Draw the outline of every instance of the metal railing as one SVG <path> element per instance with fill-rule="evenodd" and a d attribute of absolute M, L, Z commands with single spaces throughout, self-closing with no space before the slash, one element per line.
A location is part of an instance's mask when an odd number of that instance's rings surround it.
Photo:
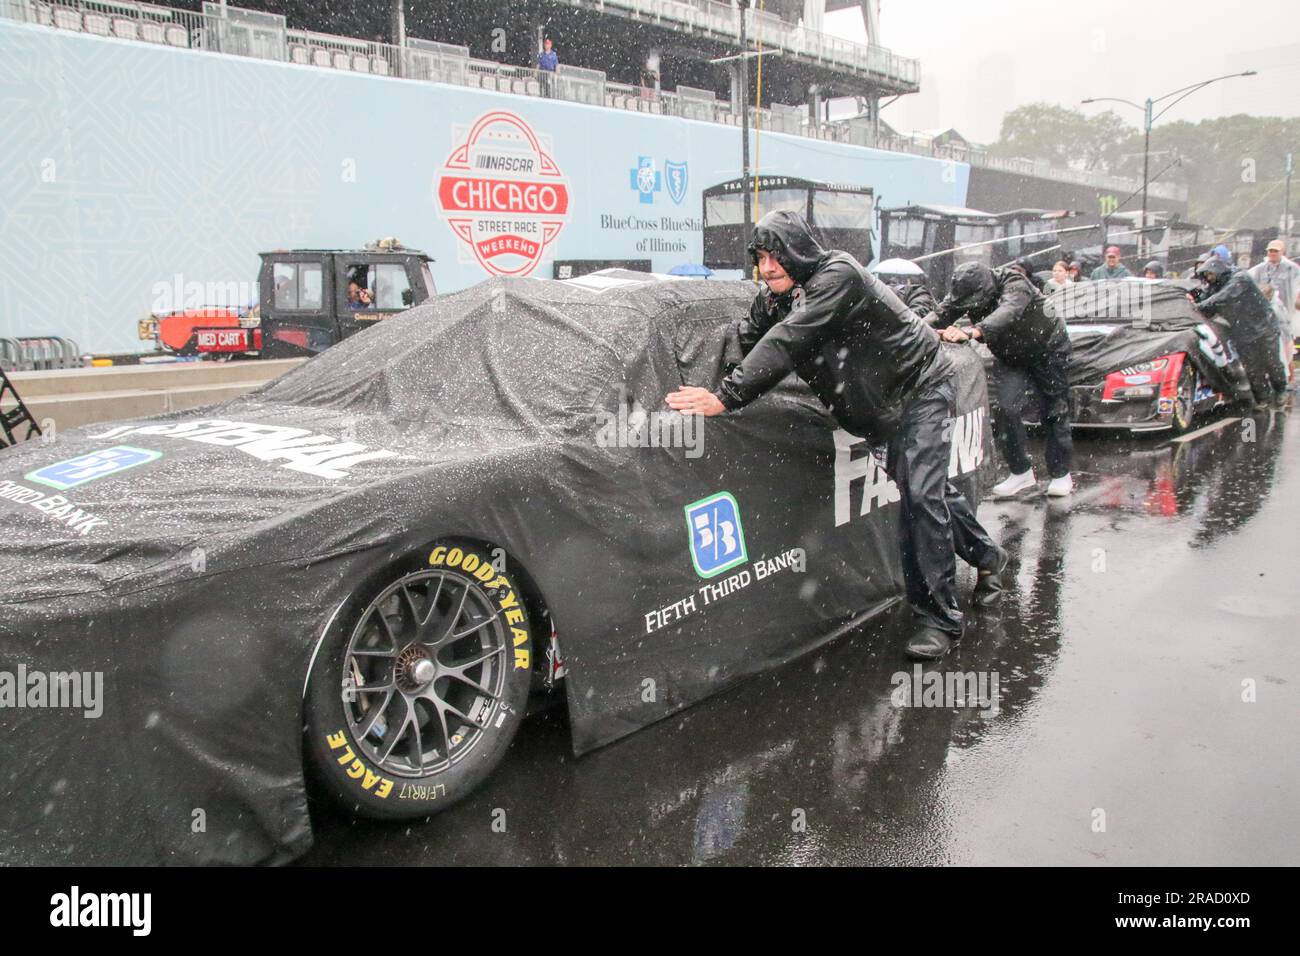
<path fill-rule="evenodd" d="M 554 81 L 555 91 L 552 95 L 558 98 L 593 105 L 605 106 L 606 74 L 602 71 L 560 64 L 555 72 Z"/>
<path fill-rule="evenodd" d="M 402 49 L 402 76 L 411 79 L 459 85 L 467 85 L 467 65 L 470 59 L 467 47 L 408 37 L 406 47 Z"/>
<path fill-rule="evenodd" d="M 283 16 L 206 3 L 201 14 L 145 3 L 92 0 L 0 0 L 0 17 L 78 32 L 340 70 L 473 87 L 497 92 L 550 97 L 593 105 L 740 126 L 740 115 L 710 91 L 682 86 L 673 91 L 610 82 L 604 72 L 562 64 L 549 76 L 532 66 L 515 66 L 471 58 L 467 47 L 410 37 L 404 46 L 287 28 Z M 751 113 L 751 124 L 762 130 L 956 161 L 1028 175 L 1130 193 L 1140 185 L 1126 178 L 989 155 L 982 147 L 957 143 L 938 144 L 925 137 L 873 133 L 871 122 L 861 119 L 811 123 L 806 108 L 775 103 Z M 916 76 L 917 61 L 895 56 L 883 48 L 856 44 L 790 26 L 771 15 L 751 10 L 752 22 L 747 28 L 763 37 L 764 44 L 829 58 L 842 65 L 849 59 L 890 75 Z M 738 36 L 736 8 L 710 0 L 570 0 L 576 5 L 623 10 L 726 37 Z M 1151 183 L 1148 191 L 1156 197 L 1186 201 L 1186 187 L 1170 183 Z"/>
<path fill-rule="evenodd" d="M 203 2 L 202 13 L 206 20 L 208 38 L 213 50 L 233 55 L 249 56 L 264 59 L 282 60 L 286 58 L 287 19 L 282 15 L 225 7 L 213 2 Z"/>
<path fill-rule="evenodd" d="M 78 368 L 83 366 L 82 354 L 76 342 L 70 339 L 54 336 L 36 337 L 0 338 L 0 367 L 7 372 L 18 371 Z"/>
<path fill-rule="evenodd" d="M 470 59 L 465 62 L 465 84 L 491 91 L 537 96 L 542 94 L 542 82 L 541 71 L 530 67 L 504 66 L 493 61 Z"/>
<path fill-rule="evenodd" d="M 286 29 L 287 58 L 291 63 L 385 76 L 398 75 L 400 63 L 397 46 L 371 41 L 357 40 L 309 31 Z"/>
<path fill-rule="evenodd" d="M 748 36 L 770 48 L 774 47 L 794 55 L 862 73 L 900 85 L 919 87 L 920 61 L 898 55 L 883 47 L 858 43 L 800 26 L 793 26 L 775 15 L 750 7 L 746 13 L 746 29 Z M 739 19 L 735 6 L 715 0 L 561 0 L 572 6 L 631 15 L 637 18 L 731 40 L 739 40 Z"/>
<path fill-rule="evenodd" d="M 91 35 L 138 41 L 181 48 L 202 48 L 204 15 L 146 3 L 124 2 L 103 2 L 99 0 L 0 0 L 0 17 Z"/>

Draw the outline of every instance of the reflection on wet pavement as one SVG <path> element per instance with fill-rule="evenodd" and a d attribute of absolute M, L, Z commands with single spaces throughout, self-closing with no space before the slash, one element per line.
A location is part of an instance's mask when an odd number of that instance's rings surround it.
<path fill-rule="evenodd" d="M 811 655 L 595 753 L 573 759 L 563 720 L 553 713 L 528 721 L 499 772 L 475 796 L 431 820 L 409 825 L 354 823 L 317 808 L 318 845 L 304 863 L 477 864 L 934 864 L 948 863 L 1279 864 L 1300 862 L 1292 819 L 1300 778 L 1295 752 L 1300 706 L 1297 690 L 1296 500 L 1300 500 L 1300 423 L 1262 414 L 1186 442 L 1082 435 L 1076 439 L 1078 493 L 1066 503 L 1036 499 L 982 505 L 980 516 L 1013 555 L 1011 588 L 1001 611 L 970 613 L 968 635 L 952 658 L 915 670 L 899 653 L 912 622 L 901 607 Z M 902 686 L 921 688 L 930 673 L 982 675 L 995 695 L 966 694 L 963 706 L 899 706 Z"/>

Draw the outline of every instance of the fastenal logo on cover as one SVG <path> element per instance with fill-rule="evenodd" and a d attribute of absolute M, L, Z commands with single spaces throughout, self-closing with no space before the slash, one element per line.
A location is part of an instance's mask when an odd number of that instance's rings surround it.
<path fill-rule="evenodd" d="M 729 492 L 721 492 L 688 505 L 684 508 L 690 539 L 692 560 L 697 574 L 704 578 L 712 577 L 747 561 L 746 545 L 737 502 Z"/>
<path fill-rule="evenodd" d="M 27 474 L 26 479 L 60 490 L 66 490 L 162 458 L 161 453 L 129 446 L 115 446 L 43 467 Z"/>

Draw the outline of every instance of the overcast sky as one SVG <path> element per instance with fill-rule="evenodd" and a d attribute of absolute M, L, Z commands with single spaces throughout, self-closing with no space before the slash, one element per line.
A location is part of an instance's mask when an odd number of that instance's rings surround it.
<path fill-rule="evenodd" d="M 1039 99 L 1075 107 L 1085 97 L 1117 96 L 1137 102 L 1222 73 L 1256 69 L 1259 76 L 1225 80 L 1192 95 L 1173 108 L 1165 118 L 1192 120 L 1235 113 L 1300 116 L 1300 4 L 1295 0 L 1184 0 L 1141 3 L 1137 0 L 1079 0 L 1051 3 L 1022 0 L 880 0 L 880 40 L 895 52 L 921 60 L 922 92 L 900 98 L 882 112 L 882 118 L 901 132 L 951 126 L 978 143 L 997 139 L 1002 115 L 1016 106 Z M 827 16 L 826 31 L 865 41 L 860 11 L 851 9 Z M 1126 120 L 1139 127 L 1142 113 L 1118 104 L 1107 104 Z M 1089 112 L 1107 107 L 1094 105 L 1081 108 Z"/>

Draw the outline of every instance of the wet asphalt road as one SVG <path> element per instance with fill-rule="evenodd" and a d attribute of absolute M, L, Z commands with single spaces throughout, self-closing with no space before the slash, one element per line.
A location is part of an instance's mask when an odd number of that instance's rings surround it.
<path fill-rule="evenodd" d="M 912 670 L 899 651 L 911 624 L 902 607 L 811 655 L 580 759 L 572 757 L 562 714 L 540 715 L 527 721 L 500 769 L 477 794 L 433 819 L 409 825 L 355 823 L 316 809 L 317 845 L 303 864 L 1181 864 L 1296 865 L 1300 854 L 1294 811 L 1300 788 L 1300 601 L 1297 538 L 1300 513 L 1300 415 L 1255 418 L 1254 442 L 1240 420 L 1187 443 L 1076 434 L 1076 494 L 1064 504 L 1042 498 L 982 505 L 979 516 L 1012 554 L 1013 584 L 1001 611 L 975 617 L 957 654 L 925 670 L 997 672 L 999 708 L 896 707 L 894 674 Z M 505 810 L 505 833 L 492 829 L 497 808 Z"/>

